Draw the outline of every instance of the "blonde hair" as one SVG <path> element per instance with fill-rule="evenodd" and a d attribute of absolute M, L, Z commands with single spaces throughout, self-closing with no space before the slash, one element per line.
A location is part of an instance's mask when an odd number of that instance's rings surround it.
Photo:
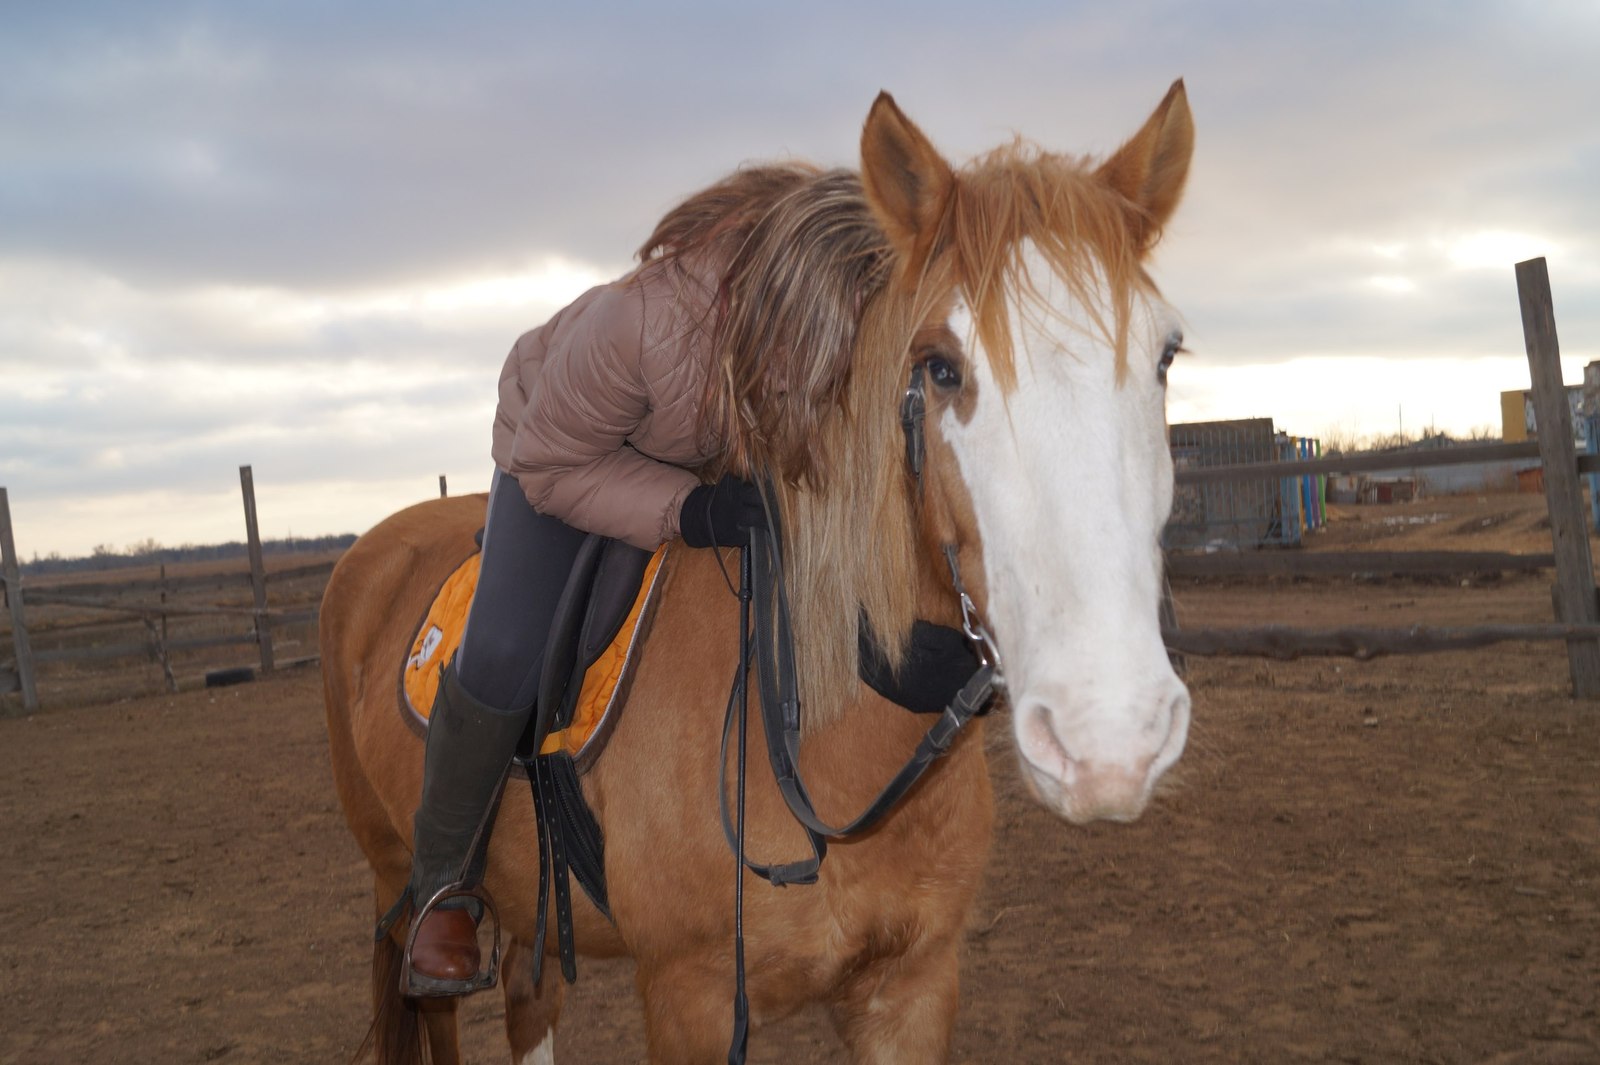
<path fill-rule="evenodd" d="M 872 217 L 855 173 L 792 163 L 745 168 L 681 204 L 664 218 L 639 252 L 643 261 L 696 254 L 708 255 L 722 271 L 707 327 L 713 348 L 713 366 L 702 405 L 702 434 L 721 446 L 708 474 L 732 472 L 749 477 L 766 474 L 791 485 L 821 488 L 828 473 L 813 444 L 825 421 L 841 408 L 863 307 L 887 279 L 888 244 Z"/>
<path fill-rule="evenodd" d="M 1142 217 L 1143 232 L 1134 228 L 1135 208 L 1098 181 L 1087 160 L 1046 153 L 1019 142 L 993 150 L 962 168 L 947 223 L 947 245 L 980 341 L 1003 390 L 1010 391 L 1016 380 L 1012 316 L 1047 311 L 1022 257 L 1026 244 L 1036 248 L 1115 352 L 1118 381 L 1126 371 L 1128 330 L 1134 294 L 1154 288 L 1142 264 L 1146 249 L 1155 238 L 1140 239 L 1153 223 Z M 1102 280 L 1111 299 L 1107 308 L 1097 294 Z"/>

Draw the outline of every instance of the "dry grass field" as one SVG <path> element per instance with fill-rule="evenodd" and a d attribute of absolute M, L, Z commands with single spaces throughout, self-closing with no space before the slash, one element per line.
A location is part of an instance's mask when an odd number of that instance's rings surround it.
<path fill-rule="evenodd" d="M 1073 829 L 1054 821 L 1022 796 L 1002 727 L 989 730 L 999 803 L 993 868 L 969 929 L 956 1062 L 1570 1063 L 1600 1061 L 1600 705 L 1569 700 L 1565 654 L 1558 644 L 1506 644 L 1480 651 L 1372 661 L 1192 660 L 1195 730 L 1174 784 L 1139 824 Z M 0 1063 L 343 1062 L 364 1032 L 371 908 L 365 867 L 342 823 L 329 776 L 314 667 L 238 688 L 167 692 L 144 682 L 137 697 L 72 702 L 73 687 L 51 678 L 43 714 L 0 722 L 0 994 L 8 1004 Z M 1187 625 L 1464 623 L 1548 620 L 1550 574 L 1469 581 L 1327 579 L 1183 583 L 1174 592 Z M 1343 510 L 1309 548 L 1549 550 L 1538 498 L 1487 497 Z M 583 963 L 558 1038 L 558 1062 L 640 1061 L 643 1036 L 626 965 Z M 808 1014 L 755 1035 L 751 1060 L 791 1065 L 839 1059 L 825 1017 Z M 495 995 L 466 1005 L 470 1061 L 506 1061 Z"/>

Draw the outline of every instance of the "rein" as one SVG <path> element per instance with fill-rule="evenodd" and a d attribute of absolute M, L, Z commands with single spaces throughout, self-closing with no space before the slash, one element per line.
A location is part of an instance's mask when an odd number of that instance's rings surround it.
<path fill-rule="evenodd" d="M 734 1033 L 728 1059 L 731 1065 L 744 1063 L 749 1023 L 743 952 L 743 869 L 748 869 L 775 886 L 816 883 L 829 840 L 843 840 L 869 830 L 887 816 L 937 759 L 946 753 L 967 723 L 985 710 L 1004 685 L 998 650 L 961 578 L 956 544 L 942 545 L 961 610 L 963 632 L 973 644 L 982 664 L 924 735 L 911 757 L 860 814 L 842 826 L 831 826 L 818 815 L 801 777 L 799 763 L 801 716 L 789 606 L 782 570 L 781 532 L 775 509 L 768 503 L 769 529 L 749 531 L 749 542 L 740 549 L 741 642 L 738 671 L 728 700 L 721 743 L 721 781 L 726 781 L 729 737 L 738 711 L 737 830 L 730 820 L 726 787 L 719 782 L 719 803 L 725 836 L 736 857 Z M 749 861 L 744 848 L 746 743 L 748 722 L 749 671 L 753 656 L 757 672 L 760 712 L 770 765 L 788 810 L 806 834 L 812 856 L 792 863 L 766 865 Z M 924 368 L 914 365 L 901 409 L 908 465 L 916 480 L 920 499 L 926 449 L 923 429 L 926 407 Z M 773 494 L 767 485 L 764 500 Z"/>

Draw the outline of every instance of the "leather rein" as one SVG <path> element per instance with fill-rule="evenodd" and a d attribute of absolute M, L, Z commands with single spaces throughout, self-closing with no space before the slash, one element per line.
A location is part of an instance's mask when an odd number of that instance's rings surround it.
<path fill-rule="evenodd" d="M 1005 687 L 998 650 L 962 580 L 956 544 L 941 545 L 961 610 L 963 631 L 976 650 L 981 665 L 926 732 L 911 757 L 860 814 L 841 826 L 830 825 L 818 815 L 800 775 L 799 754 L 802 720 L 788 598 L 783 576 L 781 533 L 769 485 L 765 489 L 769 529 L 751 530 L 748 544 L 740 548 L 741 641 L 739 667 L 729 696 L 721 743 L 720 807 L 725 836 L 737 859 L 735 888 L 736 968 L 735 1024 L 729 1063 L 743 1062 L 748 1029 L 743 950 L 743 869 L 747 869 L 776 886 L 816 883 L 829 840 L 842 840 L 867 831 L 888 815 L 938 758 L 946 754 L 964 727 L 984 710 Z M 795 862 L 767 865 L 750 861 L 744 851 L 745 780 L 750 666 L 757 666 L 758 701 L 769 763 L 788 809 L 807 837 L 812 856 Z M 924 366 L 914 365 L 900 408 L 908 464 L 921 498 L 925 457 L 926 382 Z M 730 820 L 726 785 L 729 739 L 737 719 L 738 746 L 736 823 Z"/>

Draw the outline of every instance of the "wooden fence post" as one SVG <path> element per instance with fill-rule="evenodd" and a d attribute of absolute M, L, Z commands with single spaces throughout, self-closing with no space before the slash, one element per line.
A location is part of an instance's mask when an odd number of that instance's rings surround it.
<path fill-rule="evenodd" d="M 168 592 L 166 564 L 162 563 L 159 570 L 161 611 L 159 629 L 152 628 L 152 634 L 156 641 L 157 652 L 168 691 L 174 693 L 178 692 L 178 685 L 171 665 L 167 608 Z"/>
<path fill-rule="evenodd" d="M 448 496 L 446 475 L 441 474 L 439 477 L 439 490 L 441 498 L 445 498 Z"/>
<path fill-rule="evenodd" d="M 1539 445 L 1557 568 L 1556 620 L 1568 624 L 1590 624 L 1600 621 L 1600 602 L 1597 598 L 1592 559 L 1577 474 L 1571 415 L 1562 372 L 1546 261 L 1542 257 L 1515 264 L 1515 271 L 1531 378 Z M 1574 639 L 1567 643 L 1574 698 L 1600 699 L 1600 642 Z"/>
<path fill-rule="evenodd" d="M 271 673 L 275 668 L 266 593 L 264 567 L 258 526 L 251 465 L 239 467 L 247 530 L 250 573 L 255 613 L 255 628 L 260 655 L 262 673 Z"/>
<path fill-rule="evenodd" d="M 20 570 L 14 544 L 7 489 L 0 486 L 0 581 L 3 585 L 10 612 L 17 671 L 23 698 L 23 713 L 33 713 L 39 709 L 39 703 L 33 657 L 25 620 Z"/>

